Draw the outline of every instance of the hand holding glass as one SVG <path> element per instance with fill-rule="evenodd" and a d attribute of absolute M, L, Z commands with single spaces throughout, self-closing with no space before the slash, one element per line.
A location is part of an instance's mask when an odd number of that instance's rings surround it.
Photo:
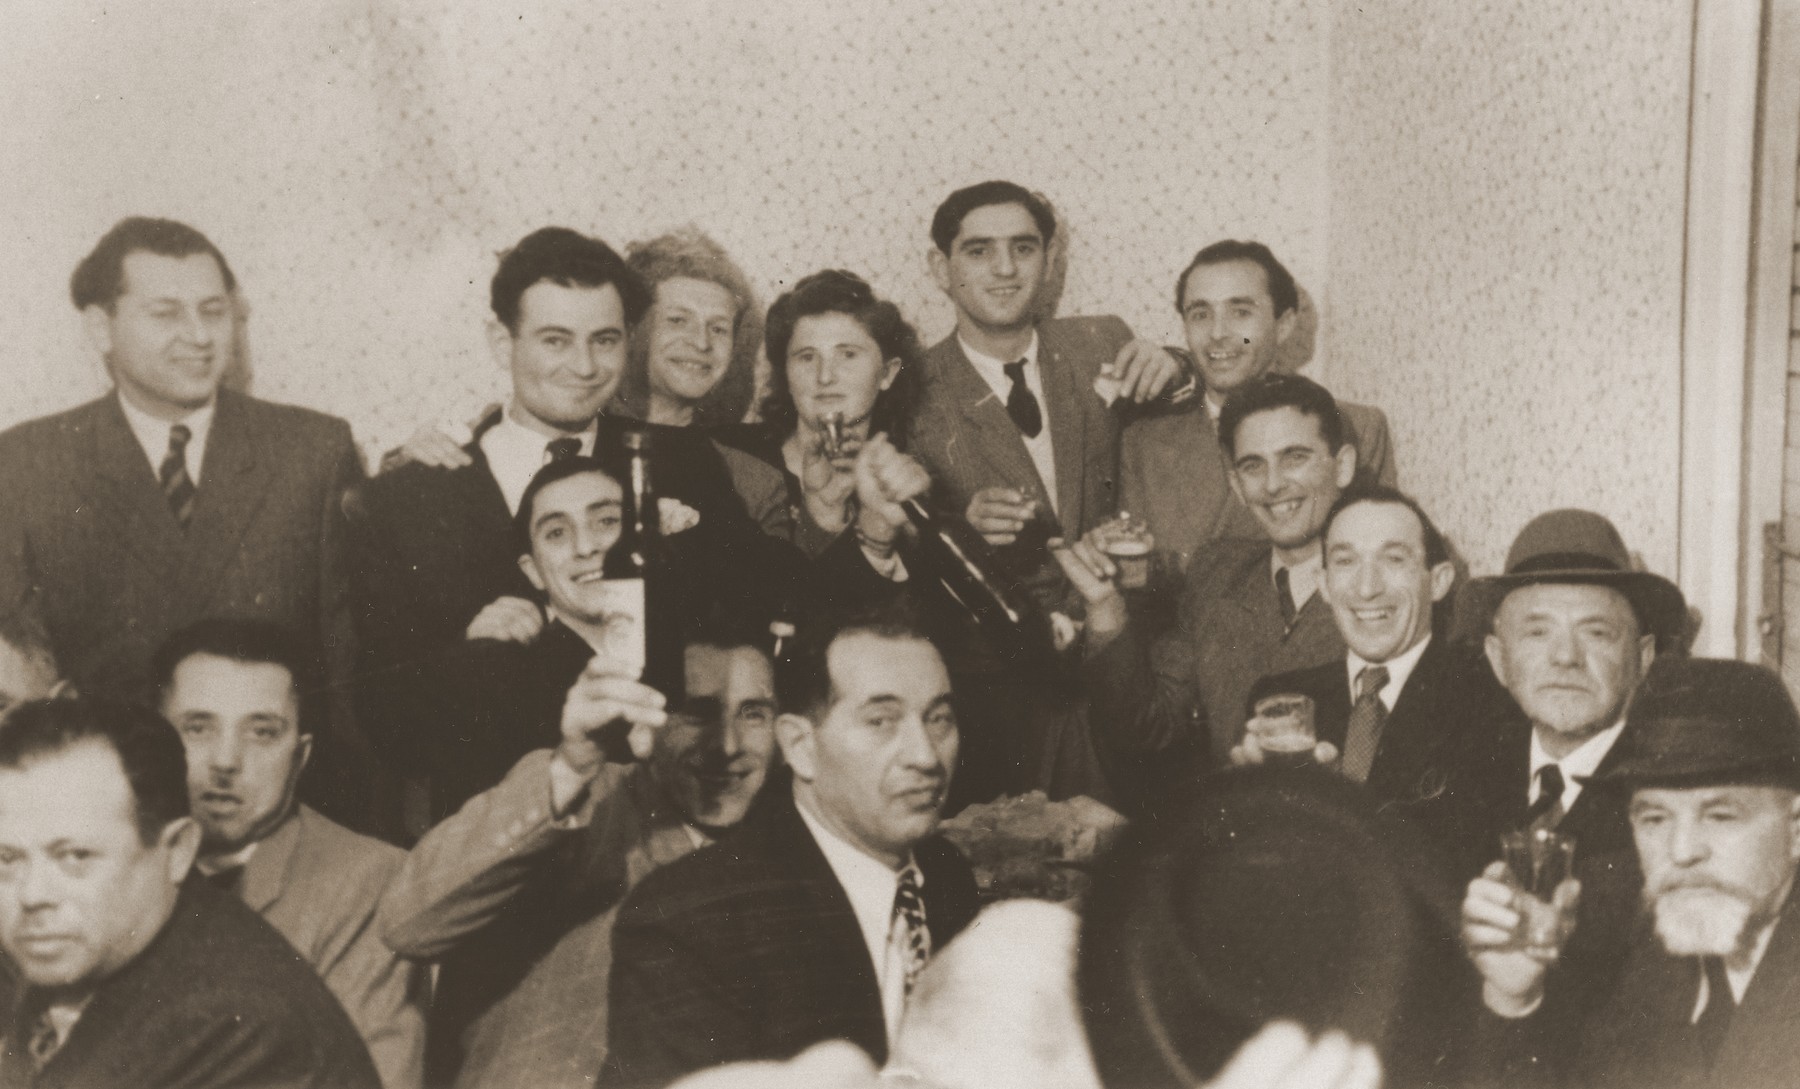
<path fill-rule="evenodd" d="M 1515 936 L 1516 945 L 1534 956 L 1547 959 L 1557 954 L 1564 936 L 1561 914 L 1554 902 L 1557 887 L 1573 875 L 1574 838 L 1548 829 L 1525 829 L 1502 834 L 1502 849 L 1508 872 L 1508 882 L 1516 889 L 1515 906 L 1521 918 Z"/>

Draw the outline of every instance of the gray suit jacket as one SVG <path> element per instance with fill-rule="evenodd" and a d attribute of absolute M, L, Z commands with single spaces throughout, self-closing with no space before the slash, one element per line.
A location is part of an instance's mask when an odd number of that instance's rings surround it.
<path fill-rule="evenodd" d="M 245 902 L 281 933 L 302 955 L 337 998 L 365 1041 L 385 1089 L 415 1089 L 422 1084 L 429 977 L 424 966 L 398 958 L 382 941 L 375 923 L 377 905 L 406 855 L 397 847 L 354 833 L 303 805 L 259 844 L 244 869 L 242 893 Z"/>

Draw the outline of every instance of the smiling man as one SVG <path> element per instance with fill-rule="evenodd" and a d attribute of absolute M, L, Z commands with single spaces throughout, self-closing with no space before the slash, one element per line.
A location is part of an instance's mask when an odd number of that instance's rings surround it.
<path fill-rule="evenodd" d="M 174 631 L 207 615 L 240 615 L 287 624 L 333 682 L 348 685 L 353 641 L 346 581 L 342 496 L 363 475 L 349 426 L 341 419 L 245 396 L 222 385 L 238 363 L 243 322 L 237 281 L 219 248 L 194 228 L 169 220 L 131 217 L 116 224 L 78 265 L 70 281 L 71 298 L 115 388 L 96 401 L 0 433 L 0 510 L 0 603 L 26 602 L 42 620 L 65 678 L 84 694 L 150 699 L 150 661 L 156 647 Z M 367 750 L 344 703 L 322 725 L 315 802 L 350 822 L 365 820 Z"/>
<path fill-rule="evenodd" d="M 1221 443 L 1232 469 L 1232 487 L 1257 520 L 1262 539 L 1222 539 L 1188 567 L 1175 630 L 1154 637 L 1130 611 L 1115 583 L 1116 568 L 1094 541 L 1085 539 L 1055 553 L 1087 602 L 1086 667 L 1095 706 L 1096 741 L 1129 754 L 1168 753 L 1171 760 L 1223 763 L 1242 737 L 1251 685 L 1258 677 L 1341 659 L 1345 649 L 1328 605 L 1317 592 L 1323 578 L 1321 535 L 1327 516 L 1355 472 L 1355 449 L 1347 443 L 1335 401 L 1326 390 L 1302 376 L 1269 375 L 1246 384 L 1228 400 L 1221 418 Z"/>
<path fill-rule="evenodd" d="M 1281 350 L 1294 334 L 1299 321 L 1299 290 L 1291 273 L 1263 243 L 1223 240 L 1202 248 L 1177 278 L 1174 306 L 1182 321 L 1187 350 L 1181 358 L 1193 365 L 1201 379 L 1203 396 L 1132 420 L 1120 438 L 1122 506 L 1147 520 L 1161 551 L 1182 568 L 1199 548 L 1220 537 L 1257 535 L 1257 523 L 1230 487 L 1230 464 L 1220 457 L 1219 421 L 1226 399 L 1244 384 L 1274 371 Z M 1358 481 L 1395 486 L 1396 470 L 1386 417 L 1375 407 L 1339 401 L 1348 442 L 1357 449 Z"/>
<path fill-rule="evenodd" d="M 1671 658 L 1653 666 L 1633 701 L 1611 766 L 1587 780 L 1586 791 L 1615 796 L 1628 813 L 1635 853 L 1642 867 L 1644 916 L 1622 972 L 1599 1007 L 1577 1025 L 1582 1037 L 1567 1083 L 1595 1087 L 1774 1087 L 1800 1081 L 1800 1041 L 1791 1030 L 1794 996 L 1800 985 L 1800 924 L 1793 892 L 1800 863 L 1800 718 L 1781 679 L 1763 667 L 1734 661 Z M 1494 870 L 1471 884 L 1463 907 L 1464 937 L 1486 982 L 1489 1008 L 1507 1017 L 1524 1013 L 1540 1031 L 1564 1014 L 1551 1005 L 1566 975 L 1510 946 L 1515 895 Z M 1574 936 L 1593 920 L 1576 918 Z"/>
<path fill-rule="evenodd" d="M 1492 844 L 1454 819 L 1456 796 L 1472 787 L 1462 781 L 1463 755 L 1470 747 L 1487 748 L 1486 736 L 1506 698 L 1478 651 L 1448 642 L 1433 622 L 1455 579 L 1446 541 L 1416 501 L 1395 489 L 1355 484 L 1333 506 L 1322 531 L 1324 575 L 1320 590 L 1348 650 L 1342 658 L 1308 669 L 1262 678 L 1251 690 L 1249 703 L 1277 694 L 1301 694 L 1314 700 L 1317 740 L 1331 746 L 1345 777 L 1363 784 L 1391 811 L 1413 822 L 1440 844 L 1461 882 L 1492 858 Z M 1261 753 L 1250 733 L 1232 755 L 1239 762 L 1259 762 Z"/>
<path fill-rule="evenodd" d="M 381 941 L 373 924 L 377 904 L 405 855 L 398 848 L 348 830 L 297 801 L 296 788 L 312 753 L 315 736 L 301 705 L 317 695 L 301 683 L 306 675 L 291 636 L 276 626 L 256 621 L 206 620 L 176 633 L 157 653 L 156 670 L 164 716 L 175 726 L 186 750 L 190 807 L 202 834 L 196 869 L 214 884 L 242 898 L 294 946 L 330 988 L 363 1037 L 386 1089 L 405 1089 L 422 1085 L 427 981 L 424 968 L 396 957 Z"/>
<path fill-rule="evenodd" d="M 182 742 L 168 723 L 146 708 L 94 699 L 72 698 L 27 702 L 0 721 L 0 942 L 26 984 L 5 1035 L 0 1084 L 38 1089 L 139 1089 L 276 1086 L 292 1089 L 376 1089 L 380 1084 L 366 1049 L 334 997 L 273 928 L 248 908 L 189 873 L 203 837 L 189 810 Z"/>
<path fill-rule="evenodd" d="M 956 760 L 959 737 L 947 671 L 935 647 L 911 626 L 891 620 L 861 620 L 806 635 L 791 674 L 784 675 L 778 739 L 793 776 L 773 782 L 735 835 L 653 874 L 626 899 L 615 931 L 608 1060 L 600 1081 L 615 1086 L 661 1086 L 688 1072 L 730 1061 L 787 1057 L 819 1041 L 847 1038 L 882 1063 L 901 1023 L 912 984 L 931 955 L 966 925 L 977 907 L 973 879 L 966 860 L 935 832 Z"/>

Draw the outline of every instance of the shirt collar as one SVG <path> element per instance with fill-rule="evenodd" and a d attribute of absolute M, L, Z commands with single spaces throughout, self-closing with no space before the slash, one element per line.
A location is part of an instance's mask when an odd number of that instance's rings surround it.
<path fill-rule="evenodd" d="M 1552 758 L 1544 748 L 1534 725 L 1530 749 L 1530 789 L 1535 789 L 1538 772 L 1544 766 L 1554 763 L 1559 766 L 1564 780 L 1563 801 L 1565 810 L 1573 806 L 1584 786 L 1577 777 L 1584 778 L 1593 775 L 1622 732 L 1625 721 L 1621 718 L 1618 722 L 1585 741 L 1575 750 L 1559 760 Z"/>
<path fill-rule="evenodd" d="M 1380 665 L 1388 670 L 1388 680 L 1379 693 L 1379 697 L 1386 708 L 1391 711 L 1406 683 L 1432 639 L 1432 635 L 1428 632 L 1426 637 L 1405 652 L 1385 662 L 1375 663 L 1366 661 L 1352 650 L 1347 653 L 1348 678 L 1353 701 L 1357 692 L 1357 679 L 1364 667 Z"/>
<path fill-rule="evenodd" d="M 796 806 L 804 822 L 848 897 L 874 964 L 879 966 L 883 961 L 890 931 L 899 875 L 897 871 L 836 835 L 810 813 L 805 803 L 796 798 Z"/>
<path fill-rule="evenodd" d="M 174 421 L 164 420 L 146 413 L 134 405 L 121 393 L 115 393 L 129 428 L 150 459 L 153 472 L 159 470 L 168 449 L 172 427 L 177 423 L 187 426 L 190 432 L 189 451 L 203 450 L 216 409 L 217 397 L 203 406 Z M 191 465 L 195 460 L 191 452 L 188 459 Z"/>
<path fill-rule="evenodd" d="M 526 488 L 537 471 L 545 464 L 550 438 L 519 422 L 514 414 L 518 411 L 516 403 L 509 403 L 498 421 L 481 436 L 480 446 L 487 459 L 491 472 L 506 498 L 510 509 L 516 513 Z M 599 425 L 597 419 L 580 435 L 582 455 L 592 455 Z"/>
<path fill-rule="evenodd" d="M 966 356 L 991 386 L 999 382 L 1005 387 L 1010 387 L 1010 379 L 1006 377 L 1004 369 L 1006 365 L 1017 362 L 1017 358 L 1003 360 L 986 354 L 972 347 L 959 331 L 956 337 Z M 1021 356 L 1026 362 L 1027 375 L 1036 370 L 1039 348 L 1038 335 L 1034 327 L 1029 341 Z"/>
<path fill-rule="evenodd" d="M 195 866 L 203 875 L 209 876 L 245 866 L 254 854 L 261 841 L 254 841 L 231 853 L 222 855 L 196 857 Z"/>

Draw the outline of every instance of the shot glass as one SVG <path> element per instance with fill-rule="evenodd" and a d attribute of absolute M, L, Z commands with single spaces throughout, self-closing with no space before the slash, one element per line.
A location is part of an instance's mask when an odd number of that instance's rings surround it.
<path fill-rule="evenodd" d="M 1316 743 L 1315 706 L 1312 698 L 1300 694 L 1284 693 L 1267 696 L 1255 702 L 1253 716 L 1247 723 L 1247 732 L 1254 736 L 1263 752 L 1265 764 L 1280 767 L 1297 767 L 1313 763 Z"/>
<path fill-rule="evenodd" d="M 1154 549 L 1154 538 L 1146 522 L 1121 511 L 1118 516 L 1104 525 L 1100 538 L 1104 552 L 1111 558 L 1118 569 L 1117 584 L 1121 589 L 1142 589 L 1148 584 L 1151 555 Z"/>
<path fill-rule="evenodd" d="M 1552 902 L 1557 887 L 1572 874 L 1575 845 L 1573 837 L 1547 829 L 1524 829 L 1502 834 L 1502 855 L 1508 869 L 1509 882 L 1516 890 L 1515 906 L 1521 917 L 1515 936 L 1515 945 L 1536 956 L 1554 956 L 1563 937 L 1557 911 Z"/>

